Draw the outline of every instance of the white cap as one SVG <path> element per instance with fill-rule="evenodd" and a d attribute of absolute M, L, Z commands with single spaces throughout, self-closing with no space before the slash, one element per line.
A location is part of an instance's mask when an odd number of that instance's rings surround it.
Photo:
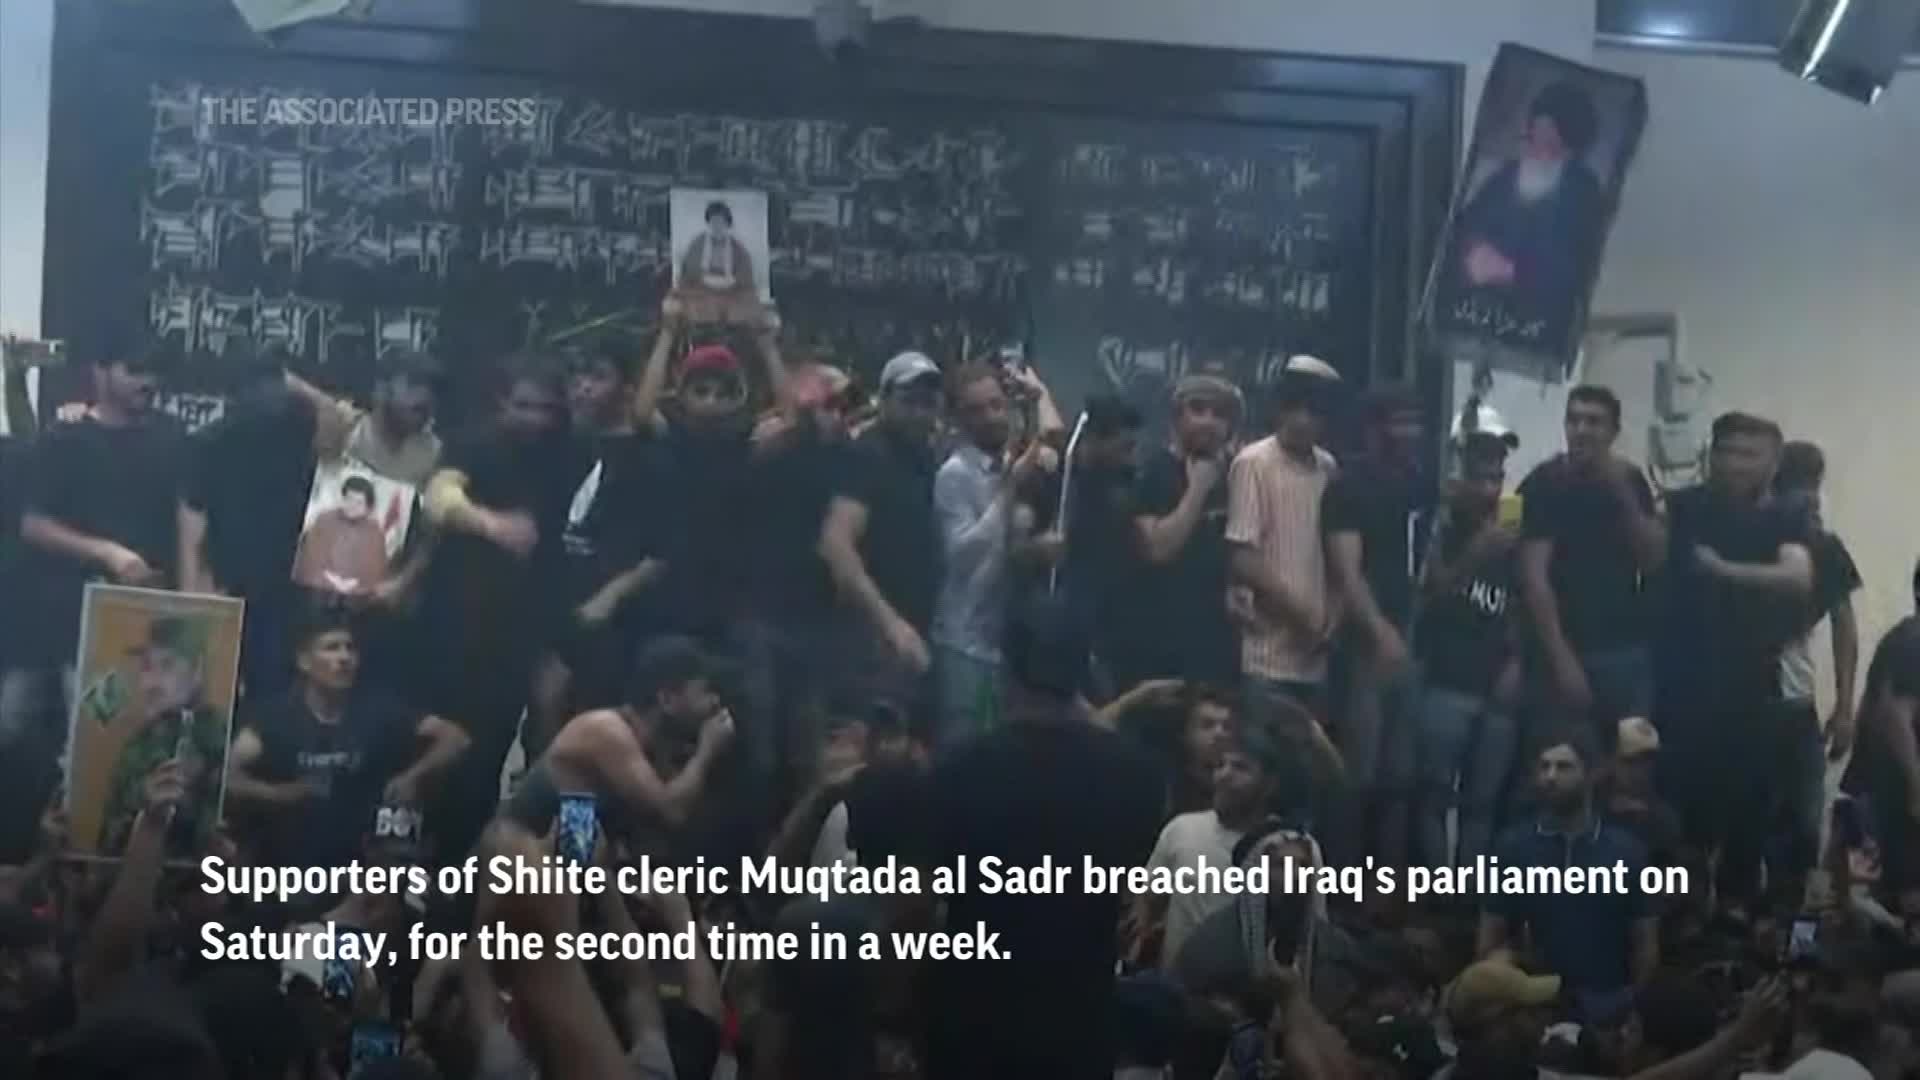
<path fill-rule="evenodd" d="M 1520 441 L 1517 435 L 1507 426 L 1498 410 L 1489 405 L 1481 404 L 1472 413 L 1471 418 L 1464 412 L 1456 415 L 1450 437 L 1456 444 L 1463 443 L 1468 435 L 1488 435 L 1499 439 L 1510 448 L 1517 448 Z"/>
<path fill-rule="evenodd" d="M 1288 360 L 1283 370 L 1286 375 L 1306 376 L 1319 378 L 1337 382 L 1341 381 L 1341 376 L 1335 368 L 1315 356 L 1304 354 L 1297 354 Z"/>
<path fill-rule="evenodd" d="M 885 365 L 880 378 L 880 389 L 884 392 L 929 377 L 940 377 L 939 366 L 922 353 L 910 351 L 897 355 Z"/>

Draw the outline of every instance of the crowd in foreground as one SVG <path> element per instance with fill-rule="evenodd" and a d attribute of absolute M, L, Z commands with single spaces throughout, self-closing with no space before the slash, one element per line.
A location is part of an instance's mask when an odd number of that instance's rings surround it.
<path fill-rule="evenodd" d="M 364 409 L 325 394 L 265 356 L 223 420 L 186 439 L 152 408 L 169 368 L 160 355 L 102 357 L 90 400 L 6 455 L 5 635 L 0 656 L 0 1075 L 61 1077 L 1036 1078 L 1403 1078 L 1904 1076 L 1920 1065 L 1920 880 L 1919 621 L 1887 633 L 1857 689 L 1852 559 L 1820 519 L 1821 454 L 1760 417 L 1731 413 L 1714 424 L 1708 480 L 1660 499 L 1614 448 L 1620 403 L 1595 386 L 1569 393 L 1565 447 L 1506 494 L 1512 435 L 1474 409 L 1451 435 L 1444 483 L 1422 470 L 1428 438 L 1416 400 L 1387 389 L 1349 396 L 1331 365 L 1298 356 L 1255 405 L 1226 377 L 1195 373 L 1175 385 L 1164 442 L 1123 399 L 1095 398 L 1069 427 L 1037 372 L 1016 364 L 893 357 L 868 398 L 843 370 L 781 357 L 776 323 L 716 340 L 670 300 L 644 362 L 613 339 L 505 362 L 492 414 L 442 443 L 430 360 L 389 354 Z M 550 856 L 589 796 L 596 863 L 940 866 L 994 856 L 1013 866 L 1390 866 L 1628 867 L 1629 888 L 1595 893 L 1402 898 L 1313 894 L 1049 895 L 406 895 L 354 890 L 258 903 L 207 894 L 197 865 L 436 867 L 471 856 Z M 224 755 L 179 742 L 116 779 L 116 861 L 71 862 L 58 806 L 81 591 L 93 580 L 245 599 L 241 701 Z M 986 926 L 1008 960 L 667 960 L 411 960 L 371 969 L 300 959 L 206 960 L 203 932 L 335 926 L 405 941 L 407 930 L 642 933 L 692 924 L 856 935 Z M 330 596 L 295 584 L 314 467 L 343 454 L 418 492 L 417 525 L 385 575 Z M 167 717 L 200 700 L 207 666 L 186 633 L 156 625 L 130 690 L 135 714 Z M 1832 641 L 1835 708 L 1816 709 L 1814 647 Z M 1646 890 L 1646 867 L 1686 870 L 1685 891 Z M 187 823 L 207 789 L 225 792 L 218 820 Z M 1824 783 L 1829 761 L 1849 761 L 1837 802 Z"/>

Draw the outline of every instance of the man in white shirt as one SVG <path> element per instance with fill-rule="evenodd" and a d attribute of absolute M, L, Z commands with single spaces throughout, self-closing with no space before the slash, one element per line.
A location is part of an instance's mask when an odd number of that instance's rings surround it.
<path fill-rule="evenodd" d="M 1242 729 L 1231 736 L 1213 771 L 1213 808 L 1177 815 L 1162 829 L 1148 865 L 1153 868 L 1231 868 L 1233 849 L 1247 831 L 1262 820 L 1273 800 L 1278 775 L 1271 741 L 1259 732 Z M 1160 952 L 1160 967 L 1169 969 L 1192 930 L 1207 917 L 1231 901 L 1231 893 L 1195 892 L 1171 896 L 1143 894 L 1137 925 L 1145 929 L 1164 916 L 1165 923 Z"/>

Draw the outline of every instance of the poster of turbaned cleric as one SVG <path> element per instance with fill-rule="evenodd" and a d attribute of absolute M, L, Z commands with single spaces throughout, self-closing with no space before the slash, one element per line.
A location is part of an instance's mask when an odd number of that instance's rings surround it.
<path fill-rule="evenodd" d="M 1646 122 L 1648 101 L 1641 81 L 1581 65 L 1509 43 L 1498 52 L 1479 105 L 1473 143 L 1423 303 L 1424 323 L 1450 357 L 1556 379 L 1570 370 L 1622 187 Z"/>
<path fill-rule="evenodd" d="M 234 598 L 176 593 L 94 583 L 85 591 L 68 746 L 67 810 L 74 853 L 84 858 L 115 859 L 126 851 L 139 815 L 151 802 L 164 816 L 165 851 L 169 861 L 193 860 L 205 851 L 220 817 L 237 686 L 244 603 Z"/>
<path fill-rule="evenodd" d="M 293 566 L 293 580 L 307 587 L 344 596 L 364 595 L 373 592 L 399 564 L 412 522 L 417 493 L 414 487 L 383 475 L 353 458 L 322 461 L 316 468 Z"/>

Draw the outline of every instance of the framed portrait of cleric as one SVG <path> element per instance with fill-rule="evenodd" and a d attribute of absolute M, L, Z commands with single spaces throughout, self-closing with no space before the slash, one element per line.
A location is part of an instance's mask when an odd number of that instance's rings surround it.
<path fill-rule="evenodd" d="M 316 468 L 293 566 L 293 578 L 299 585 L 344 596 L 363 595 L 374 591 L 398 564 L 412 524 L 417 492 L 414 487 L 381 474 L 368 465 L 350 457 L 321 461 Z"/>
<path fill-rule="evenodd" d="M 767 193 L 758 190 L 674 188 L 670 193 L 670 220 L 674 289 L 694 307 L 750 308 L 772 304 Z"/>
<path fill-rule="evenodd" d="M 165 835 L 168 861 L 191 861 L 204 852 L 220 817 L 237 686 L 244 603 L 232 598 L 177 593 L 94 583 L 85 589 L 67 748 L 66 804 L 73 853 L 82 858 L 113 859 L 124 853 L 159 767 L 175 761 L 181 791 Z"/>
<path fill-rule="evenodd" d="M 1450 360 L 1520 372 L 1554 382 L 1566 378 L 1576 358 L 1587 310 L 1620 194 L 1646 122 L 1647 96 L 1641 81 L 1507 43 L 1499 50 L 1481 98 L 1471 146 L 1422 304 L 1423 326 Z"/>

